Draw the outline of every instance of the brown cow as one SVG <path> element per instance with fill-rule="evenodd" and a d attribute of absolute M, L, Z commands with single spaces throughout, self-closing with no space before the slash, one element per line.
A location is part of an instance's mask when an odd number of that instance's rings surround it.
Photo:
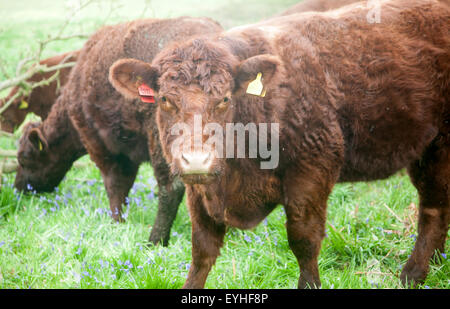
<path fill-rule="evenodd" d="M 55 102 L 60 93 L 59 88 L 67 82 L 71 67 L 59 69 L 58 79 L 46 85 L 34 88 L 28 96 L 20 96 L 0 115 L 0 129 L 4 131 L 12 133 L 24 120 L 27 114 L 31 112 L 39 116 L 44 120 L 48 115 L 52 106 Z M 53 57 L 42 60 L 39 64 L 49 67 L 64 63 L 75 62 L 80 51 L 73 51 L 66 53 L 57 55 Z M 26 81 L 30 83 L 36 83 L 48 79 L 54 75 L 56 71 L 43 73 L 37 72 Z M 8 96 L 0 101 L 0 107 L 2 106 L 19 91 L 19 87 L 15 86 L 10 92 Z"/>
<path fill-rule="evenodd" d="M 118 221 L 122 221 L 121 208 L 135 179 L 140 163 L 150 160 L 159 186 L 159 208 L 156 221 L 153 227 L 150 241 L 157 244 L 160 240 L 166 246 L 169 239 L 171 226 L 184 193 L 184 184 L 179 180 L 171 176 L 167 164 L 162 155 L 156 123 L 154 117 L 155 104 L 125 99 L 112 87 L 108 80 L 109 67 L 118 59 L 128 57 L 149 61 L 168 43 L 174 40 L 186 39 L 195 34 L 219 32 L 223 29 L 215 22 L 206 18 L 181 17 L 173 19 L 146 19 L 103 28 L 92 36 L 82 49 L 77 62 L 62 93 L 47 119 L 42 124 L 30 124 L 21 139 L 18 159 L 20 164 L 15 183 L 16 188 L 23 190 L 50 191 L 59 183 L 74 161 L 87 151 L 92 159 L 100 169 L 109 199 L 113 218 Z"/>
<path fill-rule="evenodd" d="M 409 283 L 421 282 L 426 278 L 429 261 L 436 249 L 443 252 L 450 216 L 450 9 L 434 0 L 381 1 L 381 19 L 379 23 L 367 17 L 372 13 L 366 5 L 354 4 L 331 12 L 296 14 L 234 29 L 205 38 L 194 38 L 186 42 L 174 44 L 162 51 L 151 64 L 131 59 L 121 59 L 110 68 L 110 77 L 115 87 L 127 97 L 138 97 L 137 85 L 144 83 L 153 88 L 158 102 L 157 121 L 164 153 L 174 173 L 180 175 L 186 184 L 187 200 L 192 222 L 192 262 L 184 288 L 201 288 L 219 253 L 227 226 L 247 229 L 255 226 L 280 203 L 285 207 L 287 218 L 287 232 L 289 244 L 298 261 L 301 272 L 298 284 L 299 288 L 319 286 L 318 256 L 325 228 L 327 199 L 335 183 L 339 181 L 366 181 L 385 178 L 406 167 L 420 197 L 418 236 L 416 245 L 401 275 L 402 282 Z M 239 123 L 246 126 L 244 134 L 249 137 L 244 149 L 248 158 L 234 159 L 234 148 L 239 145 L 233 134 L 230 144 L 226 144 L 227 158 L 220 158 L 220 144 L 208 143 L 215 132 L 222 128 Z M 257 139 L 259 155 L 251 158 L 252 124 L 261 132 L 264 124 L 274 127 L 266 137 Z M 269 158 L 263 151 L 278 146 L 279 160 L 268 170 L 262 164 L 270 162 L 277 152 Z M 228 156 L 229 146 L 233 146 L 232 157 Z"/>
<path fill-rule="evenodd" d="M 357 2 L 364 1 L 362 0 L 305 0 L 289 8 L 285 11 L 280 14 L 280 16 L 284 16 L 293 14 L 298 13 L 306 12 L 310 11 L 323 12 L 334 9 L 339 8 L 343 6 Z"/>

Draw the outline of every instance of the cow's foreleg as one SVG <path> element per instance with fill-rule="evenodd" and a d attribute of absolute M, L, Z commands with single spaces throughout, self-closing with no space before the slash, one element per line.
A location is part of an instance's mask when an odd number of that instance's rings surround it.
<path fill-rule="evenodd" d="M 335 173 L 329 174 L 325 171 L 316 170 L 310 169 L 307 173 L 304 169 L 301 173 L 290 172 L 284 180 L 285 207 L 287 218 L 286 226 L 289 245 L 297 259 L 300 270 L 300 275 L 298 283 L 298 288 L 319 288 L 321 284 L 319 275 L 318 264 L 318 257 L 322 240 L 325 235 L 326 211 L 327 201 L 328 197 L 337 178 Z"/>
<path fill-rule="evenodd" d="M 225 225 L 216 223 L 207 213 L 198 194 L 193 194 L 188 185 L 187 189 L 188 205 L 191 217 L 192 225 L 192 262 L 189 270 L 188 277 L 183 287 L 187 289 L 194 289 L 203 288 L 210 270 L 214 264 L 218 255 L 219 255 L 226 229 Z"/>

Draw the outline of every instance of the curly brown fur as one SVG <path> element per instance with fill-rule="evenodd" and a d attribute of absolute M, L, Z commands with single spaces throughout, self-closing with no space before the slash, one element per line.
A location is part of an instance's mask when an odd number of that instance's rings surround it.
<path fill-rule="evenodd" d="M 174 172 L 179 172 L 187 185 L 187 201 L 192 221 L 193 259 L 185 287 L 202 288 L 222 244 L 226 226 L 250 228 L 256 225 L 278 204 L 284 204 L 287 216 L 287 230 L 289 245 L 297 258 L 300 269 L 299 287 L 320 286 L 317 259 L 325 227 L 327 198 L 337 181 L 364 181 L 388 177 L 406 166 L 420 194 L 419 236 L 414 250 L 401 276 L 403 283 L 422 282 L 428 270 L 428 261 L 435 250 L 443 250 L 450 218 L 449 181 L 450 129 L 450 8 L 434 0 L 381 1 L 381 23 L 370 23 L 367 19 L 369 10 L 366 5 L 356 4 L 324 13 L 303 13 L 272 19 L 258 24 L 240 27 L 206 38 L 196 38 L 167 48 L 151 64 L 141 63 L 141 71 L 147 71 L 148 82 L 157 90 L 158 110 L 158 126 L 164 153 Z M 223 127 L 226 123 L 279 123 L 279 165 L 273 170 L 260 169 L 260 158 L 252 159 L 213 158 L 209 171 L 193 176 L 186 175 L 179 152 L 172 154 L 171 147 L 174 140 L 170 132 L 172 125 L 183 122 L 192 128 L 195 114 L 201 115 L 205 123 L 217 123 Z M 261 71 L 267 92 L 264 98 L 246 94 L 244 89 Z M 133 82 L 128 82 L 128 88 L 133 88 Z"/>
<path fill-rule="evenodd" d="M 73 149 L 53 148 L 53 140 L 81 145 L 100 169 L 109 199 L 113 218 L 118 221 L 122 220 L 121 208 L 135 179 L 140 164 L 150 160 L 159 186 L 159 208 L 156 221 L 149 240 L 154 243 L 162 242 L 166 246 L 169 239 L 171 226 L 184 193 L 184 186 L 180 181 L 171 176 L 167 164 L 162 155 L 154 113 L 156 106 L 135 100 L 124 99 L 112 86 L 108 78 L 109 68 L 116 60 L 130 57 L 149 62 L 168 43 L 175 40 L 183 40 L 195 34 L 206 34 L 223 30 L 216 22 L 206 18 L 181 17 L 173 19 L 146 19 L 102 28 L 90 38 L 81 51 L 76 65 L 73 69 L 66 86 L 49 116 L 40 126 L 42 134 L 49 144 L 48 152 L 53 154 L 53 166 L 61 164 L 67 166 L 68 154 L 74 154 Z M 33 171 L 28 168 L 28 177 L 20 177 L 23 173 L 19 173 L 16 182 L 22 190 L 32 180 L 32 187 L 36 188 L 43 179 L 37 179 L 30 176 Z M 29 136 L 22 137 L 21 148 L 30 148 Z M 70 132 L 71 140 L 64 141 L 66 131 Z M 67 130 L 61 129 L 60 126 L 67 126 Z"/>

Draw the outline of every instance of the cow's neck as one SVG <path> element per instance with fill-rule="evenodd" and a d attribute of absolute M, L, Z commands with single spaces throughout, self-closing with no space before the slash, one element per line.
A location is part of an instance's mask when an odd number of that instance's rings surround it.
<path fill-rule="evenodd" d="M 42 125 L 42 129 L 49 145 L 64 149 L 67 157 L 73 157 L 73 161 L 85 154 L 85 150 L 77 132 L 73 126 L 67 112 L 66 108 L 56 108 L 59 106 L 54 106 L 49 115 L 43 123 Z"/>

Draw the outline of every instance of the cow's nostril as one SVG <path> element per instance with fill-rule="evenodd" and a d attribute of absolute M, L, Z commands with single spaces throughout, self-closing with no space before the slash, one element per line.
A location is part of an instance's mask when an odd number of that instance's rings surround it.
<path fill-rule="evenodd" d="M 181 157 L 185 164 L 189 164 L 189 160 L 186 158 L 184 154 L 181 154 Z"/>
<path fill-rule="evenodd" d="M 209 163 L 207 162 L 210 161 L 211 157 L 211 153 L 208 153 L 208 154 L 204 161 L 203 160 L 203 164 Z"/>

